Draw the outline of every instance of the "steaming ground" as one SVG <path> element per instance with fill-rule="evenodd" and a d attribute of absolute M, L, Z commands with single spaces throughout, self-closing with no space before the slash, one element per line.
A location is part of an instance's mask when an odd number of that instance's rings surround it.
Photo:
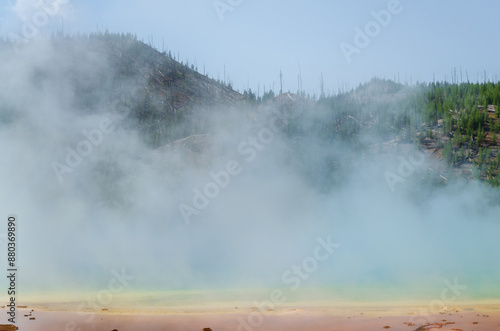
<path fill-rule="evenodd" d="M 80 105 L 76 90 L 98 77 L 113 76 L 111 66 L 95 52 L 82 52 L 78 61 L 46 42 L 35 41 L 15 55 L 9 48 L 0 52 L 0 76 L 9 78 L 0 82 L 1 117 L 0 126 L 0 174 L 2 181 L 0 192 L 4 216 L 15 213 L 19 219 L 18 238 L 20 293 L 26 297 L 48 294 L 66 294 L 95 291 L 107 288 L 114 270 L 125 271 L 132 278 L 124 290 L 128 293 L 176 290 L 286 289 L 290 299 L 299 300 L 319 297 L 331 299 L 376 300 L 381 298 L 424 299 L 439 296 L 446 280 L 467 287 L 459 294 L 464 298 L 498 298 L 500 244 L 497 237 L 500 232 L 498 192 L 478 183 L 452 182 L 444 187 L 431 187 L 421 180 L 433 160 L 428 158 L 392 190 L 385 177 L 387 171 L 397 174 L 403 157 L 407 161 L 414 151 L 410 147 L 362 157 L 348 155 L 342 146 L 311 138 L 287 139 L 283 122 L 272 130 L 273 111 L 267 111 L 250 121 L 244 110 L 213 112 L 207 115 L 207 132 L 213 140 L 208 165 L 196 164 L 192 154 L 172 151 L 161 155 L 163 162 L 155 159 L 153 150 L 144 144 L 132 121 L 114 100 L 104 98 L 90 105 Z M 229 163 L 235 174 L 214 198 L 206 198 L 208 205 L 189 217 L 189 225 L 179 209 L 181 204 L 192 208 L 196 189 L 201 191 L 214 180 L 212 175 L 227 171 Z M 302 277 L 292 271 L 294 265 L 303 267 L 303 260 L 314 256 L 319 237 L 339 244 L 327 258 Z M 322 185 L 326 180 L 325 161 L 330 157 L 341 161 L 343 167 L 326 190 Z M 76 151 L 79 145 L 85 156 L 79 161 L 69 150 Z M 69 167 L 60 172 L 54 171 L 54 162 Z M 75 167 L 68 166 L 68 153 L 72 155 L 69 159 Z M 143 84 L 138 77 L 133 83 Z"/>

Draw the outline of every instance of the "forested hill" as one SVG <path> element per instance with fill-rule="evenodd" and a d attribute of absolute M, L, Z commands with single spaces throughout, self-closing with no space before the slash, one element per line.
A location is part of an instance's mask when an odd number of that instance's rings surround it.
<path fill-rule="evenodd" d="M 446 82 L 426 83 L 419 83 L 414 86 L 408 86 L 385 80 L 374 79 L 352 91 L 319 100 L 317 108 L 323 112 L 329 113 L 331 120 L 319 125 L 317 129 L 323 131 L 322 135 L 335 139 L 342 139 L 356 142 L 360 136 L 369 134 L 373 143 L 381 143 L 389 141 L 414 143 L 417 147 L 431 152 L 431 156 L 444 162 L 453 175 L 486 180 L 495 186 L 499 185 L 499 168 L 500 160 L 499 145 L 500 123 L 500 84 L 492 82 L 478 83 L 459 83 L 451 84 Z M 358 141 L 359 149 L 366 148 L 363 141 Z"/>
<path fill-rule="evenodd" d="M 133 130 L 137 130 L 144 141 L 154 149 L 194 135 L 212 134 L 203 116 L 222 109 L 246 114 L 240 121 L 253 121 L 260 116 L 266 116 L 266 109 L 273 107 L 283 111 L 300 111 L 300 115 L 290 120 L 284 132 L 293 144 L 313 138 L 330 148 L 361 155 L 378 144 L 412 143 L 443 163 L 452 174 L 488 181 L 495 186 L 499 185 L 500 84 L 492 82 L 474 83 L 450 83 L 446 82 L 420 83 L 411 86 L 376 78 L 350 91 L 315 99 L 301 91 L 280 94 L 269 90 L 260 95 L 251 90 L 236 92 L 228 83 L 210 78 L 208 74 L 202 74 L 194 64 L 182 63 L 169 51 L 161 52 L 138 40 L 132 34 L 117 34 L 101 33 L 89 36 L 55 37 L 48 41 L 58 54 L 53 59 L 57 66 L 37 66 L 31 80 L 35 85 L 54 76 L 70 77 L 74 92 L 74 111 L 87 112 L 98 112 L 104 107 L 128 108 Z M 320 176 L 327 176 L 338 170 L 338 164 L 347 160 L 336 158 L 326 160 Z M 14 111 L 3 103 L 0 122 L 6 123 L 12 120 Z M 2 43 L 2 52 L 8 52 L 9 44 Z"/>
<path fill-rule="evenodd" d="M 139 40 L 132 34 L 99 33 L 83 36 L 79 35 L 71 37 L 54 36 L 41 46 L 34 42 L 14 47 L 7 42 L 3 42 L 0 46 L 4 54 L 15 51 L 30 53 L 35 67 L 31 83 L 41 85 L 48 82 L 61 80 L 68 81 L 74 99 L 73 110 L 88 113 L 103 111 L 103 106 L 107 111 L 111 107 L 125 107 L 131 110 L 129 117 L 136 120 L 136 125 L 149 145 L 159 146 L 195 133 L 201 133 L 205 130 L 197 115 L 200 111 L 223 107 L 238 107 L 243 101 L 243 95 L 232 89 L 230 85 L 198 72 L 195 66 L 178 60 L 169 52 L 161 52 Z M 51 57 L 46 65 L 38 64 L 45 57 Z M 3 119 L 9 116 L 4 112 Z"/>

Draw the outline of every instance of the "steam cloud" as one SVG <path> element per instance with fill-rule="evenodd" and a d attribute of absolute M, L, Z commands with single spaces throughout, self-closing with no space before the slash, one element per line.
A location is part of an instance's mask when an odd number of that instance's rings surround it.
<path fill-rule="evenodd" d="M 117 74 L 109 58 L 103 58 L 98 50 L 88 50 L 75 40 L 69 50 L 52 41 L 35 40 L 16 53 L 4 46 L 0 52 L 0 98 L 1 102 L 0 133 L 0 174 L 2 181 L 0 196 L 4 211 L 19 216 L 19 259 L 22 294 L 28 296 L 43 292 L 86 291 L 105 287 L 112 271 L 125 268 L 136 277 L 131 285 L 132 290 L 153 290 L 264 287 L 286 287 L 281 278 L 283 272 L 300 263 L 316 247 L 316 238 L 330 236 L 341 245 L 327 262 L 320 265 L 296 293 L 308 297 L 307 288 L 334 288 L 338 297 L 371 297 L 368 289 L 379 288 L 378 292 L 411 297 L 441 288 L 443 278 L 458 279 L 468 287 L 470 296 L 498 295 L 500 245 L 497 237 L 500 230 L 498 192 L 478 183 L 457 182 L 442 188 L 431 188 L 419 179 L 433 161 L 427 158 L 392 192 L 384 176 L 387 170 L 397 174 L 402 158 L 407 159 L 414 150 L 401 148 L 400 153 L 376 153 L 363 157 L 352 156 L 342 144 L 325 141 L 313 134 L 298 140 L 286 137 L 287 122 L 282 124 L 256 148 L 249 140 L 268 127 L 276 112 L 266 108 L 254 118 L 244 108 L 200 113 L 217 152 L 210 156 L 209 166 L 199 166 L 184 153 L 172 150 L 159 154 L 145 143 L 120 98 L 145 84 L 142 77 L 131 77 L 120 86 L 114 86 L 114 95 L 82 103 L 81 94 L 90 89 L 95 80 L 109 80 Z M 215 180 L 209 174 L 225 171 L 230 160 L 237 161 L 241 171 L 201 210 L 186 223 L 178 208 L 180 204 L 191 205 L 195 189 L 201 190 Z M 328 159 L 340 160 L 343 170 L 328 189 L 323 189 Z M 308 133 L 311 118 L 323 115 L 306 111 L 293 123 Z M 365 136 L 364 142 L 377 141 L 376 137 Z M 256 153 L 241 153 L 242 148 L 251 149 Z"/>

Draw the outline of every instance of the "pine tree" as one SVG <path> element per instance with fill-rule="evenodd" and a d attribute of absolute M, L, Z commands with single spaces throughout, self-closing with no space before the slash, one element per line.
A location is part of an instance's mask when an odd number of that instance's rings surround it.
<path fill-rule="evenodd" d="M 480 125 L 477 131 L 477 142 L 478 146 L 481 146 L 484 141 L 485 137 L 485 135 L 483 127 Z"/>

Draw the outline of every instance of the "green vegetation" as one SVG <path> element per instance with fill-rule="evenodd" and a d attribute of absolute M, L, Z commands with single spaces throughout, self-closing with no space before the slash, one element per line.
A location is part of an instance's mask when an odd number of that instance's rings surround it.
<path fill-rule="evenodd" d="M 83 85 L 79 79 L 80 73 L 77 65 L 70 75 L 75 77 L 76 105 L 84 111 L 91 111 L 97 104 L 107 101 L 111 106 L 116 103 L 129 109 L 129 118 L 135 121 L 143 139 L 152 147 L 158 147 L 190 135 L 210 133 L 203 115 L 224 108 L 251 114 L 263 114 L 262 109 L 268 106 L 277 107 L 281 112 L 294 111 L 302 114 L 289 121 L 284 132 L 291 139 L 314 138 L 334 148 L 348 149 L 352 153 L 364 152 L 373 145 L 391 141 L 402 141 L 414 144 L 420 148 L 434 149 L 451 170 L 467 166 L 475 177 L 488 182 L 495 186 L 499 186 L 500 83 L 489 82 L 477 83 L 452 83 L 446 82 L 418 83 L 412 86 L 375 78 L 353 90 L 326 96 L 323 91 L 319 100 L 301 91 L 279 95 L 272 90 L 264 90 L 262 95 L 250 89 L 241 92 L 234 91 L 229 80 L 212 79 L 208 74 L 198 72 L 196 65 L 183 62 L 170 51 L 160 52 L 140 41 L 133 34 L 113 34 L 106 32 L 84 36 L 65 37 L 55 36 L 51 41 L 63 51 L 74 55 L 75 62 L 86 60 L 80 57 L 82 43 L 85 48 L 98 52 L 108 59 L 114 70 L 114 75 L 98 74 Z M 15 117 L 8 105 L 4 105 L 0 118 L 0 124 L 13 121 Z M 326 169 L 334 168 L 339 160 L 329 160 Z M 45 73 L 41 70 L 33 79 L 43 79 Z M 292 105 L 282 101 L 284 95 L 286 100 L 292 100 Z"/>
<path fill-rule="evenodd" d="M 321 98 L 288 125 L 286 133 L 291 137 L 313 136 L 329 143 L 334 148 L 349 146 L 349 151 L 357 153 L 364 152 L 373 144 L 391 141 L 410 142 L 421 148 L 435 148 L 452 171 L 464 167 L 469 169 L 475 179 L 487 181 L 495 186 L 499 185 L 499 172 L 500 156 L 498 138 L 500 131 L 499 107 L 500 101 L 500 83 L 459 83 L 451 84 L 447 82 L 419 83 L 413 86 L 402 85 L 389 80 L 375 79 L 351 91 Z M 303 132 L 304 122 L 308 123 L 308 132 Z M 252 98 L 252 102 L 265 102 L 264 98 L 256 100 Z M 251 93 L 244 92 L 245 98 L 249 98 Z"/>

